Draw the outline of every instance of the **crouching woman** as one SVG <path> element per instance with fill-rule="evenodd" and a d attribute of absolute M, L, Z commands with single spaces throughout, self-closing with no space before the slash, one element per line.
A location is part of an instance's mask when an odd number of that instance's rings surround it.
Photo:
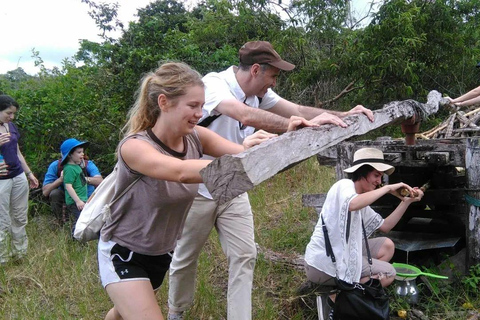
<path fill-rule="evenodd" d="M 382 151 L 374 148 L 362 148 L 355 152 L 353 166 L 344 170 L 349 174 L 349 179 L 342 179 L 335 183 L 329 190 L 319 219 L 305 253 L 305 268 L 308 280 L 326 286 L 334 286 L 336 274 L 338 278 L 350 283 L 368 281 L 372 272 L 372 277 L 380 280 L 383 287 L 390 285 L 394 281 L 395 270 L 389 262 L 394 253 L 394 242 L 384 236 L 367 240 L 373 260 L 372 271 L 368 264 L 365 244 L 363 239 L 362 220 L 368 237 L 377 229 L 384 233 L 388 233 L 399 221 L 411 203 L 419 201 L 423 198 L 423 192 L 418 188 L 413 188 L 403 182 L 382 186 L 382 178 L 383 174 L 391 175 L 395 168 L 385 163 Z M 386 194 L 391 194 L 402 200 L 393 212 L 384 219 L 370 207 L 372 203 Z M 324 233 L 322 227 L 322 217 L 325 224 L 336 261 L 336 267 L 327 253 Z M 404 197 L 399 193 L 403 189 L 407 189 L 411 197 Z"/>

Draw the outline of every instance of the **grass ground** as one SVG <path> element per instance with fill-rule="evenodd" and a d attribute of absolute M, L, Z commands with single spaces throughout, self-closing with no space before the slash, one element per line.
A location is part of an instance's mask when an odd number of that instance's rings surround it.
<path fill-rule="evenodd" d="M 27 230 L 30 240 L 28 257 L 19 263 L 11 262 L 0 268 L 0 319 L 67 319 L 102 319 L 112 305 L 101 285 L 98 277 L 96 257 L 96 241 L 82 245 L 70 239 L 70 228 L 54 228 L 47 204 L 34 200 L 31 204 L 31 216 Z M 303 253 L 317 219 L 314 209 L 302 207 L 302 194 L 326 192 L 335 180 L 333 169 L 321 166 L 312 158 L 281 174 L 261 184 L 249 193 L 255 218 L 256 240 L 259 246 L 279 254 L 287 260 L 292 259 Z M 315 319 L 316 312 L 313 305 L 306 306 L 302 301 L 308 301 L 307 297 L 299 297 L 297 290 L 305 280 L 303 272 L 291 264 L 273 261 L 260 252 L 256 266 L 253 293 L 254 318 L 259 320 L 280 319 Z M 218 320 L 226 318 L 226 292 L 227 282 L 226 259 L 218 242 L 217 233 L 213 232 L 200 258 L 195 303 L 187 314 L 187 319 L 209 319 Z M 433 282 L 434 292 L 423 296 L 416 310 L 420 310 L 431 319 L 468 319 L 480 306 L 478 287 L 480 280 L 480 267 L 472 270 L 468 276 L 459 280 L 453 285 L 445 285 L 440 282 Z M 395 297 L 394 292 L 390 290 L 393 315 L 402 308 L 412 313 L 412 307 L 404 301 Z M 158 295 L 158 301 L 166 314 L 168 282 L 167 278 Z"/>

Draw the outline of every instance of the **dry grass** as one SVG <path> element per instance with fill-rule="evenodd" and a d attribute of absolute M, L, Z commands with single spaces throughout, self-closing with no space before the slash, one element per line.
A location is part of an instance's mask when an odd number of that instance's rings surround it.
<path fill-rule="evenodd" d="M 28 257 L 20 263 L 11 262 L 0 269 L 0 320 L 19 319 L 102 319 L 112 305 L 101 285 L 98 276 L 96 254 L 96 240 L 83 246 L 71 240 L 69 226 L 61 229 L 54 228 L 45 205 L 34 203 L 32 207 L 36 213 L 29 223 L 27 231 L 30 241 Z M 286 259 L 293 259 L 303 253 L 318 216 L 313 209 L 302 207 L 302 194 L 326 192 L 335 179 L 333 169 L 319 166 L 316 160 L 312 158 L 285 172 L 281 173 L 258 186 L 249 193 L 255 220 L 256 241 L 261 247 L 277 253 Z M 315 319 L 316 311 L 307 309 L 296 292 L 305 280 L 304 272 L 290 264 L 272 261 L 259 254 L 255 272 L 253 296 L 254 319 L 264 320 L 293 319 Z M 195 303 L 187 314 L 187 319 L 226 319 L 227 262 L 214 230 L 200 257 Z M 478 309 L 480 305 L 475 291 L 466 292 L 461 286 L 453 288 L 439 288 L 439 293 L 423 301 L 420 307 L 435 320 L 439 314 L 449 314 L 449 320 L 452 314 L 462 314 L 461 304 L 468 300 Z M 157 296 L 165 315 L 167 310 L 168 277 Z M 401 301 L 392 299 L 392 310 L 409 307 Z"/>

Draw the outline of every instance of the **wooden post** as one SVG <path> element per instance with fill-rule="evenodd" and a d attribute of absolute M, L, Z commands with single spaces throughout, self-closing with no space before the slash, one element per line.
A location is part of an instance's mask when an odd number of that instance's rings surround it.
<path fill-rule="evenodd" d="M 467 191 L 466 196 L 468 215 L 468 225 L 466 229 L 466 236 L 468 245 L 467 260 L 467 268 L 473 265 L 480 263 L 480 137 L 467 138 L 465 157 L 465 162 L 467 181 Z"/>
<path fill-rule="evenodd" d="M 355 143 L 343 142 L 337 146 L 337 156 L 338 154 L 337 162 L 335 170 L 336 170 L 336 179 L 339 180 L 347 177 L 347 174 L 343 170 L 351 166 L 353 162 L 353 155 L 355 151 Z"/>

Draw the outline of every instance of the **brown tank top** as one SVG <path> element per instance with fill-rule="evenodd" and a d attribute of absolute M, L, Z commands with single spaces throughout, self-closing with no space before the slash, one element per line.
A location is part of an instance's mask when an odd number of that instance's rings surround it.
<path fill-rule="evenodd" d="M 177 239 L 180 237 L 188 211 L 198 191 L 198 184 L 186 184 L 156 179 L 143 175 L 133 186 L 133 187 L 116 202 L 111 206 L 111 215 L 112 221 L 101 230 L 101 236 L 103 241 L 111 240 L 138 253 L 148 255 L 161 255 L 172 251 L 175 247 Z M 163 154 L 184 160 L 191 159 L 199 159 L 204 153 L 196 131 L 184 137 L 185 150 L 182 154 L 170 149 L 154 136 L 150 129 L 137 134 L 129 136 L 120 142 L 118 151 L 125 141 L 132 139 L 137 139 L 146 141 Z M 115 196 L 120 193 L 141 174 L 132 170 L 125 163 L 119 152 L 117 184 Z"/>

